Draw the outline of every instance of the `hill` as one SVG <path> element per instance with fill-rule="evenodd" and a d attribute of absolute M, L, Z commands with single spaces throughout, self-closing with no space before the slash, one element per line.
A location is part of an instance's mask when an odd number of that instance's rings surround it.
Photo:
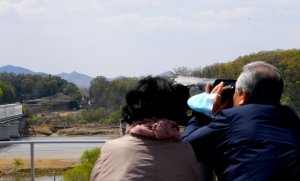
<path fill-rule="evenodd" d="M 88 76 L 84 74 L 81 74 L 75 71 L 72 72 L 68 74 L 69 73 L 63 73 L 55 75 L 60 77 L 61 77 L 61 78 L 73 83 L 79 87 L 88 88 L 90 83 L 90 82 L 93 78 Z"/>
<path fill-rule="evenodd" d="M 89 88 L 90 84 L 90 82 L 93 78 L 84 74 L 79 73 L 75 71 L 74 71 L 70 73 L 65 73 L 65 72 L 58 74 L 54 75 L 61 77 L 61 78 L 66 80 L 66 81 L 74 83 L 76 86 L 84 88 Z M 0 72 L 8 72 L 8 73 L 12 72 L 16 74 L 42 74 L 49 75 L 49 73 L 38 72 L 34 72 L 28 69 L 21 67 L 9 65 L 5 65 L 7 66 L 0 67 Z M 167 71 L 156 76 L 170 76 L 174 75 L 174 73 L 170 71 Z M 116 79 L 123 78 L 125 78 L 125 76 L 117 76 L 119 77 L 111 78 L 107 78 L 106 77 L 107 81 L 112 81 Z"/>
<path fill-rule="evenodd" d="M 21 73 L 28 74 L 43 74 L 47 75 L 47 73 L 39 72 L 34 72 L 28 69 L 21 67 L 9 65 L 5 65 L 7 66 L 0 67 L 0 72 L 12 72 L 16 74 L 23 74 Z"/>

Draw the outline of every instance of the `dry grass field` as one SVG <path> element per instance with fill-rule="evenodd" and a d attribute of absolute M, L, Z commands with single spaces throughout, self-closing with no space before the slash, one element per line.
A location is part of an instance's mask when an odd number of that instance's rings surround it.
<path fill-rule="evenodd" d="M 56 159 L 36 159 L 34 165 L 35 163 L 35 169 L 36 167 L 35 174 L 37 176 L 41 176 L 52 175 L 55 170 L 56 175 L 61 175 L 68 169 L 75 167 L 76 163 L 68 161 Z M 14 164 L 14 160 L 12 159 L 4 159 L 0 160 L 0 178 L 8 178 L 12 176 L 27 177 L 31 176 L 30 175 L 30 159 L 21 159 L 23 163 L 19 165 Z"/>
<path fill-rule="evenodd" d="M 66 125 L 58 122 L 61 120 L 56 121 L 57 113 L 54 115 L 51 114 L 42 116 L 43 115 L 38 116 L 45 117 L 48 119 L 52 119 L 55 121 L 50 121 L 50 124 L 31 125 L 28 131 L 29 135 L 24 136 L 58 136 L 62 137 L 67 136 L 103 136 L 101 135 L 110 136 L 119 136 L 119 127 L 116 125 L 100 124 L 96 123 L 78 124 L 70 124 Z M 43 159 L 39 158 L 35 158 L 35 173 L 36 177 L 45 176 L 49 176 L 53 175 L 54 170 L 57 175 L 62 175 L 67 170 L 74 167 L 78 164 L 79 156 L 75 156 L 69 153 L 66 160 L 56 159 L 55 155 L 52 157 L 48 157 L 44 156 Z M 28 156 L 25 157 L 20 155 L 19 159 L 21 159 L 22 164 L 15 164 L 13 158 L 9 155 L 6 160 L 5 153 L 0 160 L 0 179 L 7 179 L 13 177 L 20 177 L 18 178 L 26 177 L 30 177 L 30 157 Z M 74 111 L 68 111 L 64 112 L 59 112 L 59 116 L 64 117 L 70 117 L 78 115 L 78 112 Z"/>

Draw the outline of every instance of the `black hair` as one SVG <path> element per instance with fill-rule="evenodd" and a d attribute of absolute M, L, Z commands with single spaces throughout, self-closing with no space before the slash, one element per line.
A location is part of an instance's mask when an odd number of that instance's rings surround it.
<path fill-rule="evenodd" d="M 129 124 L 135 121 L 140 120 L 146 118 L 150 118 L 154 117 L 159 118 L 164 118 L 172 120 L 183 126 L 186 121 L 186 111 L 185 107 L 182 103 L 182 99 L 180 95 L 171 82 L 166 79 L 162 77 L 157 77 L 147 76 L 146 78 L 140 79 L 134 87 L 127 93 L 126 98 L 126 105 L 123 107 L 122 112 L 123 121 L 127 122 Z"/>

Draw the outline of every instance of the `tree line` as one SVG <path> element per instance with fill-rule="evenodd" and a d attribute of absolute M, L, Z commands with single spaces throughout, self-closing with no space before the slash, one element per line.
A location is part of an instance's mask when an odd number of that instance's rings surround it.
<path fill-rule="evenodd" d="M 241 56 L 234 60 L 226 63 L 217 63 L 203 67 L 190 68 L 183 66 L 178 68 L 174 68 L 174 73 L 178 75 L 199 77 L 206 78 L 224 78 L 237 79 L 242 71 L 243 66 L 250 62 L 259 61 L 264 61 L 273 65 L 279 69 L 284 79 L 285 83 L 285 88 L 282 96 L 281 103 L 287 105 L 288 105 L 294 109 L 299 116 L 300 114 L 300 49 L 293 49 L 285 50 L 277 49 L 279 50 L 267 51 L 261 51 L 257 53 L 253 53 L 249 55 Z"/>
<path fill-rule="evenodd" d="M 178 75 L 191 76 L 205 78 L 224 78 L 237 79 L 242 71 L 242 67 L 246 64 L 255 61 L 265 61 L 277 67 L 281 72 L 285 81 L 285 87 L 281 102 L 281 103 L 291 106 L 300 116 L 300 50 L 296 49 L 292 49 L 290 50 L 285 50 L 263 51 L 257 53 L 253 53 L 249 55 L 241 56 L 234 60 L 224 63 L 217 63 L 203 67 L 190 68 L 184 67 L 174 68 L 174 73 Z M 138 79 L 129 77 L 121 78 L 109 81 L 103 76 L 98 76 L 91 80 L 89 89 L 85 92 L 85 96 L 90 103 L 87 109 L 81 111 L 81 119 L 82 123 L 89 122 L 112 123 L 118 123 L 121 117 L 121 110 L 125 103 L 125 95 L 136 83 Z M 32 96 L 36 98 L 53 95 L 57 93 L 63 93 L 72 97 L 78 102 L 81 100 L 81 96 L 76 85 L 58 77 L 46 75 L 17 74 L 3 72 L 5 73 L 0 73 L 0 104 L 9 103 L 28 98 L 28 96 Z M 74 105 L 70 105 L 72 108 Z"/>
<path fill-rule="evenodd" d="M 76 85 L 67 81 L 56 76 L 46 75 L 19 74 L 3 72 L 4 73 L 0 73 L 0 104 L 5 104 L 17 102 L 21 102 L 25 101 L 29 99 L 33 99 L 50 96 L 54 95 L 57 93 L 63 93 L 67 95 L 71 95 L 75 97 L 81 96 Z"/>
<path fill-rule="evenodd" d="M 127 92 L 136 84 L 137 80 L 136 78 L 127 77 L 123 78 L 116 79 L 112 81 L 108 81 L 104 76 L 98 76 L 91 80 L 89 90 L 90 108 L 81 112 L 83 120 L 88 120 L 92 122 L 109 123 L 115 123 L 113 124 L 119 123 L 121 116 L 121 110 L 125 103 L 125 97 Z"/>

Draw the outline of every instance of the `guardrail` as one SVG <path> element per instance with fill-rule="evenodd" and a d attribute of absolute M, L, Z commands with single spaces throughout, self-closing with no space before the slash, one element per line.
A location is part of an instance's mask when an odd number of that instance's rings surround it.
<path fill-rule="evenodd" d="M 0 105 L 0 119 L 2 119 L 14 116 L 21 115 L 22 115 L 22 105 L 20 104 L 7 104 L 5 105 Z"/>
<path fill-rule="evenodd" d="M 107 141 L 99 140 L 47 140 L 45 141 L 0 141 L 0 145 L 4 145 L 19 144 L 30 144 L 30 151 L 31 169 L 31 181 L 33 181 L 35 180 L 35 176 L 34 159 L 34 144 L 41 144 L 58 143 L 104 143 Z"/>

